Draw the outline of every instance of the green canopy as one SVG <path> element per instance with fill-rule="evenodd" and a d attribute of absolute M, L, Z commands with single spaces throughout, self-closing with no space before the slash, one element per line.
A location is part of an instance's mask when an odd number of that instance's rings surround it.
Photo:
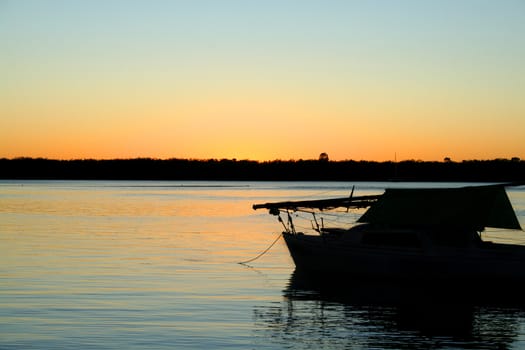
<path fill-rule="evenodd" d="M 482 230 L 486 227 L 490 227 L 510 229 L 521 229 L 520 225 L 505 191 L 504 185 L 493 185 L 491 186 L 484 186 L 438 189 L 387 189 L 382 197 L 362 215 L 358 222 L 363 222 L 394 227 L 430 227 L 449 226 Z"/>

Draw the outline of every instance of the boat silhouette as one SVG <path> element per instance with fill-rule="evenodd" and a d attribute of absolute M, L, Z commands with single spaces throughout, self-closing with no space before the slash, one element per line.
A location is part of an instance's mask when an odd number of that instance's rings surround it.
<path fill-rule="evenodd" d="M 503 185 L 489 185 L 454 188 L 408 189 L 388 189 L 380 196 L 353 196 L 353 189 L 350 197 L 305 201 L 291 201 L 255 204 L 254 209 L 268 209 L 271 215 L 276 215 L 284 228 L 283 236 L 295 264 L 297 272 L 313 281 L 320 281 L 325 285 L 345 287 L 362 283 L 388 283 L 396 285 L 422 285 L 459 292 L 479 288 L 485 290 L 522 288 L 525 284 L 525 246 L 490 242 L 482 239 L 482 232 L 488 227 L 512 230 L 522 230 Z M 322 215 L 341 208 L 345 211 L 358 208 L 369 208 L 352 226 L 325 227 Z M 296 212 L 311 213 L 314 235 L 295 228 L 293 217 Z"/>

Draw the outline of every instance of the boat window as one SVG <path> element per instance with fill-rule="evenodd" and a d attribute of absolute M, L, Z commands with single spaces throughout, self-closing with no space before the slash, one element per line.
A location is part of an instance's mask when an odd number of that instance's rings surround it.
<path fill-rule="evenodd" d="M 421 247 L 421 243 L 419 238 L 416 232 L 368 232 L 363 234 L 362 243 L 368 245 L 381 246 L 404 247 L 417 248 Z"/>

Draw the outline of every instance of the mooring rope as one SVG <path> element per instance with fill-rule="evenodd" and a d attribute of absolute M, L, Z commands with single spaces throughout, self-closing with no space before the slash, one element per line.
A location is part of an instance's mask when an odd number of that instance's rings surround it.
<path fill-rule="evenodd" d="M 244 265 L 251 262 L 252 262 L 256 260 L 262 256 L 269 251 L 282 236 L 282 233 L 279 233 L 277 237 L 271 244 L 268 248 L 267 248 L 261 253 L 255 257 L 249 260 L 237 263 L 240 264 Z"/>

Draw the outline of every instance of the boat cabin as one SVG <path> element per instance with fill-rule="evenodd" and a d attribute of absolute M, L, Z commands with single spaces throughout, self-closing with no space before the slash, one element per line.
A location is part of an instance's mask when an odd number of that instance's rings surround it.
<path fill-rule="evenodd" d="M 336 236 L 342 241 L 347 244 L 358 244 L 366 246 L 375 247 L 410 248 L 415 248 L 419 249 L 432 247 L 463 248 L 478 247 L 491 242 L 483 242 L 480 233 L 474 230 L 462 229 L 422 230 L 410 229 L 397 229 L 375 228 L 370 224 L 359 224 L 347 230 L 338 228 L 327 228 L 320 230 L 320 234 L 325 237 L 332 236 Z"/>

